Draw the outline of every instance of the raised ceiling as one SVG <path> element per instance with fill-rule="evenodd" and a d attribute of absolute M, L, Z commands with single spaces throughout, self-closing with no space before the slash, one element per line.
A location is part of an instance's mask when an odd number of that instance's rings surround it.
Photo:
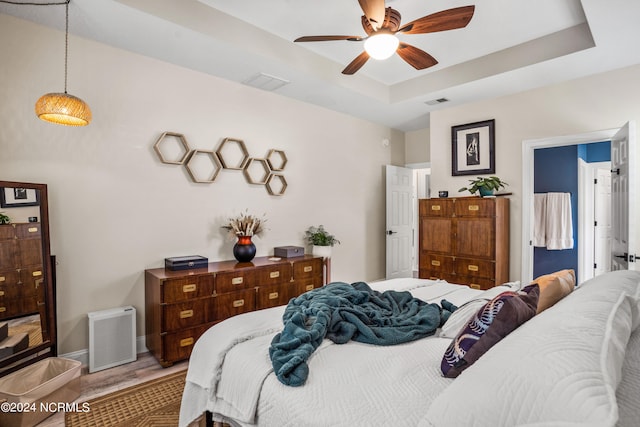
<path fill-rule="evenodd" d="M 386 4 L 401 12 L 403 23 L 449 8 L 476 5 L 474 17 L 466 28 L 423 35 L 400 35 L 402 40 L 428 52 L 440 62 L 427 70 L 416 71 L 396 55 L 385 61 L 369 60 L 356 75 L 341 75 L 341 70 L 363 50 L 362 42 L 340 41 L 305 43 L 292 43 L 295 38 L 305 35 L 365 35 L 360 23 L 361 10 L 357 0 L 72 0 L 70 7 L 70 32 L 108 44 L 245 84 L 257 76 L 272 76 L 289 83 L 267 85 L 277 93 L 405 131 L 429 127 L 429 113 L 437 109 L 504 95 L 640 63 L 640 50 L 636 47 L 640 36 L 640 1 L 634 0 L 447 0 L 387 0 Z M 0 3 L 0 12 L 63 29 L 64 7 L 18 6 Z M 449 102 L 431 105 L 426 102 L 445 97 Z"/>

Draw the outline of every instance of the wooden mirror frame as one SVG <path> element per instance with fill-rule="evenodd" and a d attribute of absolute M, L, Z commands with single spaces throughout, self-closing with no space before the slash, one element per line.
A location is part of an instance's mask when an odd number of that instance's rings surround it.
<path fill-rule="evenodd" d="M 57 356 L 57 340 L 55 286 L 55 257 L 51 257 L 50 243 L 47 184 L 42 184 L 6 181 L 0 181 L 0 188 L 20 188 L 33 189 L 39 192 L 40 225 L 41 229 L 42 253 L 45 293 L 44 298 L 45 308 L 44 312 L 49 339 L 37 345 L 0 360 L 0 377 L 45 358 Z"/>

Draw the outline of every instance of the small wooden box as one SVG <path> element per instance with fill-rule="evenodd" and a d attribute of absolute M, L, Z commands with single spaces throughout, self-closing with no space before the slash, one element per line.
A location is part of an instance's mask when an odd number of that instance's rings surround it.
<path fill-rule="evenodd" d="M 295 246 L 283 246 L 281 247 L 274 247 L 274 256 L 286 258 L 304 256 L 304 248 Z"/>
<path fill-rule="evenodd" d="M 207 267 L 208 262 L 208 258 L 197 255 L 190 256 L 185 256 L 177 257 L 165 258 L 165 268 L 173 271 Z"/>

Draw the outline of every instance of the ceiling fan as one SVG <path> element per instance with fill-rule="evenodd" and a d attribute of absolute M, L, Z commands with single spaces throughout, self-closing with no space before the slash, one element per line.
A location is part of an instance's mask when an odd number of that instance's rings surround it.
<path fill-rule="evenodd" d="M 325 36 L 306 36 L 297 38 L 294 42 L 309 42 L 342 40 L 355 41 L 365 41 L 365 50 L 352 61 L 341 73 L 351 75 L 358 71 L 371 56 L 377 59 L 385 59 L 397 52 L 401 58 L 416 69 L 421 70 L 435 65 L 439 62 L 426 52 L 414 46 L 400 41 L 395 37 L 395 33 L 412 34 L 421 34 L 444 31 L 466 27 L 474 13 L 475 5 L 453 8 L 422 17 L 400 27 L 401 16 L 398 11 L 390 7 L 385 8 L 385 0 L 358 0 L 364 13 L 361 20 L 366 36 L 329 35 Z"/>

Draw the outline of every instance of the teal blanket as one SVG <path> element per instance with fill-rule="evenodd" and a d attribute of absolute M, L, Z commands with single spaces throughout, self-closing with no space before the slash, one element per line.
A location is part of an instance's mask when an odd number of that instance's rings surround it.
<path fill-rule="evenodd" d="M 409 292 L 387 291 L 382 293 L 372 290 L 366 283 L 358 282 L 351 285 L 340 282 L 335 282 L 305 293 L 290 301 L 283 315 L 284 327 L 283 331 L 275 336 L 271 343 L 269 353 L 276 376 L 284 385 L 297 386 L 304 385 L 309 371 L 307 360 L 326 337 L 339 345 L 351 340 L 376 345 L 393 345 L 415 340 L 432 335 L 448 318 L 451 312 L 435 304 L 429 304 L 412 296 Z"/>

